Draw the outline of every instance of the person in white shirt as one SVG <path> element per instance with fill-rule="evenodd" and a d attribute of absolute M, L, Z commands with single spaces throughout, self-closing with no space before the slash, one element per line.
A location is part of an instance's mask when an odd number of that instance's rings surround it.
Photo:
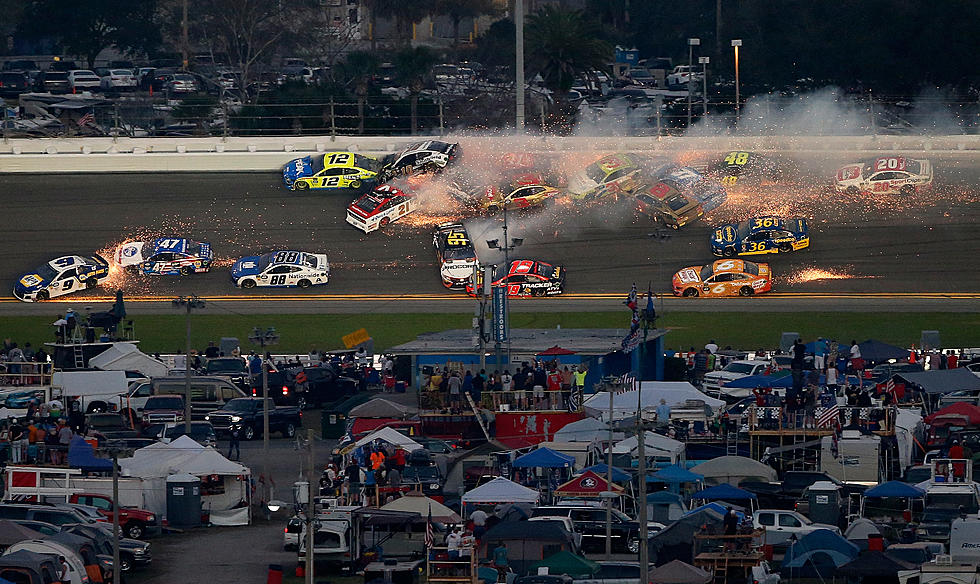
<path fill-rule="evenodd" d="M 448 552 L 450 559 L 455 559 L 459 558 L 460 552 L 461 534 L 455 529 L 446 536 L 446 541 Z"/>
<path fill-rule="evenodd" d="M 708 343 L 706 344 L 704 348 L 708 350 L 710 354 L 715 354 L 719 348 L 714 339 L 713 339 Z"/>

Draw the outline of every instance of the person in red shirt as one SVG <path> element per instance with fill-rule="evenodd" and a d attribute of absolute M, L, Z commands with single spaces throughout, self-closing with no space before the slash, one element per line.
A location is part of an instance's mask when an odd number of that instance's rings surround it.
<path fill-rule="evenodd" d="M 560 401 L 560 395 L 562 380 L 562 376 L 557 368 L 552 368 L 549 372 L 547 378 L 548 401 L 552 408 L 557 408 L 562 406 L 555 402 Z"/>
<path fill-rule="evenodd" d="M 948 457 L 952 460 L 954 482 L 962 482 L 965 477 L 965 463 L 961 460 L 965 458 L 964 448 L 959 444 L 958 440 L 954 440 L 952 445 L 949 449 Z"/>
<path fill-rule="evenodd" d="M 394 454 L 394 467 L 398 469 L 400 473 L 404 471 L 406 464 L 405 450 L 399 447 Z"/>
<path fill-rule="evenodd" d="M 947 356 L 947 369 L 953 369 L 957 368 L 958 360 L 958 356 L 950 350 Z"/>

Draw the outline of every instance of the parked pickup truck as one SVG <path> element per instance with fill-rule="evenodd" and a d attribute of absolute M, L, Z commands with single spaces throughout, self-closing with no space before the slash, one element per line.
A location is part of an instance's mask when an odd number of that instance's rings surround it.
<path fill-rule="evenodd" d="M 753 516 L 753 528 L 765 528 L 765 543 L 769 545 L 787 545 L 793 535 L 797 540 L 818 529 L 827 529 L 839 535 L 841 531 L 837 526 L 815 523 L 795 511 L 789 511 L 774 509 L 760 509 Z"/>
<path fill-rule="evenodd" d="M 828 481 L 840 486 L 842 500 L 846 500 L 853 493 L 862 492 L 867 487 L 860 485 L 852 485 L 844 483 L 822 472 L 806 471 L 787 471 L 780 482 L 766 482 L 746 481 L 740 482 L 739 487 L 757 495 L 759 506 L 783 509 L 793 509 L 796 503 L 802 496 L 805 490 L 817 481 Z"/>
<path fill-rule="evenodd" d="M 227 402 L 222 409 L 210 412 L 205 416 L 205 420 L 211 423 L 217 434 L 228 434 L 237 427 L 243 440 L 251 440 L 261 435 L 264 421 L 263 399 L 246 397 L 233 399 Z M 284 437 L 291 438 L 295 435 L 297 428 L 301 427 L 302 414 L 298 407 L 290 406 L 276 407 L 270 397 L 267 404 L 269 413 L 269 426 L 270 432 L 280 432 Z"/>
<path fill-rule="evenodd" d="M 134 539 L 140 539 L 150 535 L 160 534 L 161 526 L 154 514 L 146 510 L 130 507 L 121 507 L 119 518 L 120 528 L 125 536 Z M 76 493 L 71 495 L 68 502 L 74 504 L 86 505 L 94 507 L 111 522 L 115 512 L 116 506 L 111 498 L 101 494 L 91 493 Z"/>

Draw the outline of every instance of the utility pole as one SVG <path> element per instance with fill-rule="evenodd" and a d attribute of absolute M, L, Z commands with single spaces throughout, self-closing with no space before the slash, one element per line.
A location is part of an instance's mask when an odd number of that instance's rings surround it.
<path fill-rule="evenodd" d="M 639 499 L 639 513 L 638 517 L 639 527 L 638 534 L 640 546 L 639 553 L 641 575 L 644 579 L 649 569 L 648 531 L 647 514 L 645 440 L 645 430 L 642 415 L 642 382 L 638 388 L 636 420 L 637 424 L 638 449 Z"/>
<path fill-rule="evenodd" d="M 607 390 L 609 394 L 609 407 L 608 418 L 609 436 L 607 452 L 607 489 L 612 490 L 613 446 L 614 441 L 613 430 L 613 421 L 614 393 L 607 383 Z M 612 497 L 606 498 L 606 530 L 605 557 L 607 561 L 610 561 L 612 556 Z"/>
<path fill-rule="evenodd" d="M 516 32 L 516 71 L 515 80 L 516 102 L 516 135 L 523 135 L 525 130 L 525 98 L 524 85 L 525 81 L 524 60 L 524 13 L 523 0 L 515 0 L 514 20 Z"/>
<path fill-rule="evenodd" d="M 263 430 L 263 467 L 267 470 L 267 463 L 269 455 L 269 437 L 270 433 L 269 422 L 269 409 L 268 405 L 269 401 L 268 386 L 268 364 L 266 360 L 266 354 L 265 346 L 270 345 L 277 344 L 279 340 L 279 336 L 274 327 L 270 327 L 264 332 L 258 327 L 254 327 L 249 339 L 254 344 L 259 344 L 261 353 L 260 358 L 262 366 Z M 264 469 L 263 473 L 267 480 L 271 480 L 268 474 Z"/>
<path fill-rule="evenodd" d="M 690 128 L 692 121 L 692 104 L 693 76 L 694 72 L 693 67 L 693 47 L 700 45 L 700 38 L 688 38 L 689 54 L 689 63 L 687 89 L 687 127 Z"/>
<path fill-rule="evenodd" d="M 306 584 L 314 584 L 314 531 L 316 523 L 315 518 L 314 485 L 318 483 L 315 478 L 314 473 L 315 463 L 314 440 L 314 429 L 308 429 L 308 447 L 309 451 L 308 480 L 308 506 L 307 510 L 308 524 L 306 536 L 306 552 L 305 580 Z"/>
<path fill-rule="evenodd" d="M 710 63 L 710 57 L 706 56 L 701 56 L 698 63 L 702 64 L 703 84 L 703 117 L 706 118 L 708 111 L 707 79 L 707 73 L 706 68 L 708 63 Z"/>
<path fill-rule="evenodd" d="M 112 453 L 112 489 L 113 511 L 113 557 L 112 564 L 113 584 L 115 584 L 122 581 L 122 572 L 120 566 L 120 526 L 119 522 L 121 511 L 121 507 L 119 503 L 119 485 L 118 480 L 119 476 L 118 453 L 114 451 Z"/>
<path fill-rule="evenodd" d="M 181 45 L 182 59 L 182 68 L 186 71 L 189 67 L 189 50 L 188 29 L 189 25 L 188 20 L 188 0 L 182 0 L 182 18 L 181 22 L 182 32 L 182 41 Z"/>
<path fill-rule="evenodd" d="M 191 370 L 192 372 L 191 353 L 191 313 L 193 308 L 201 309 L 205 307 L 205 300 L 196 296 L 181 296 L 171 302 L 175 307 L 185 307 L 186 311 L 185 376 L 185 393 L 184 397 L 185 401 L 184 422 L 186 435 L 191 435 L 192 419 Z"/>

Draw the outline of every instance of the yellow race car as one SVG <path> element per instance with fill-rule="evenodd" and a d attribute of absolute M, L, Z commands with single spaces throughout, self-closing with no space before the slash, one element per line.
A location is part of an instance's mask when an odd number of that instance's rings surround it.
<path fill-rule="evenodd" d="M 610 195 L 614 196 L 631 194 L 639 188 L 643 182 L 639 180 L 640 168 L 635 160 L 626 154 L 619 153 L 607 156 L 600 159 L 587 167 L 579 173 L 571 176 L 568 181 L 568 192 L 573 199 L 588 201 Z"/>
<path fill-rule="evenodd" d="M 291 190 L 326 189 L 360 189 L 364 186 L 378 182 L 378 175 L 381 169 L 381 163 L 376 159 L 363 155 L 350 152 L 329 152 L 292 160 L 283 167 L 283 180 L 286 187 Z"/>
<path fill-rule="evenodd" d="M 559 189 L 546 185 L 546 179 L 541 173 L 529 172 L 514 176 L 510 181 L 498 187 L 487 187 L 480 203 L 482 207 L 492 214 L 504 209 L 511 210 L 541 206 L 549 199 L 560 193 Z"/>

